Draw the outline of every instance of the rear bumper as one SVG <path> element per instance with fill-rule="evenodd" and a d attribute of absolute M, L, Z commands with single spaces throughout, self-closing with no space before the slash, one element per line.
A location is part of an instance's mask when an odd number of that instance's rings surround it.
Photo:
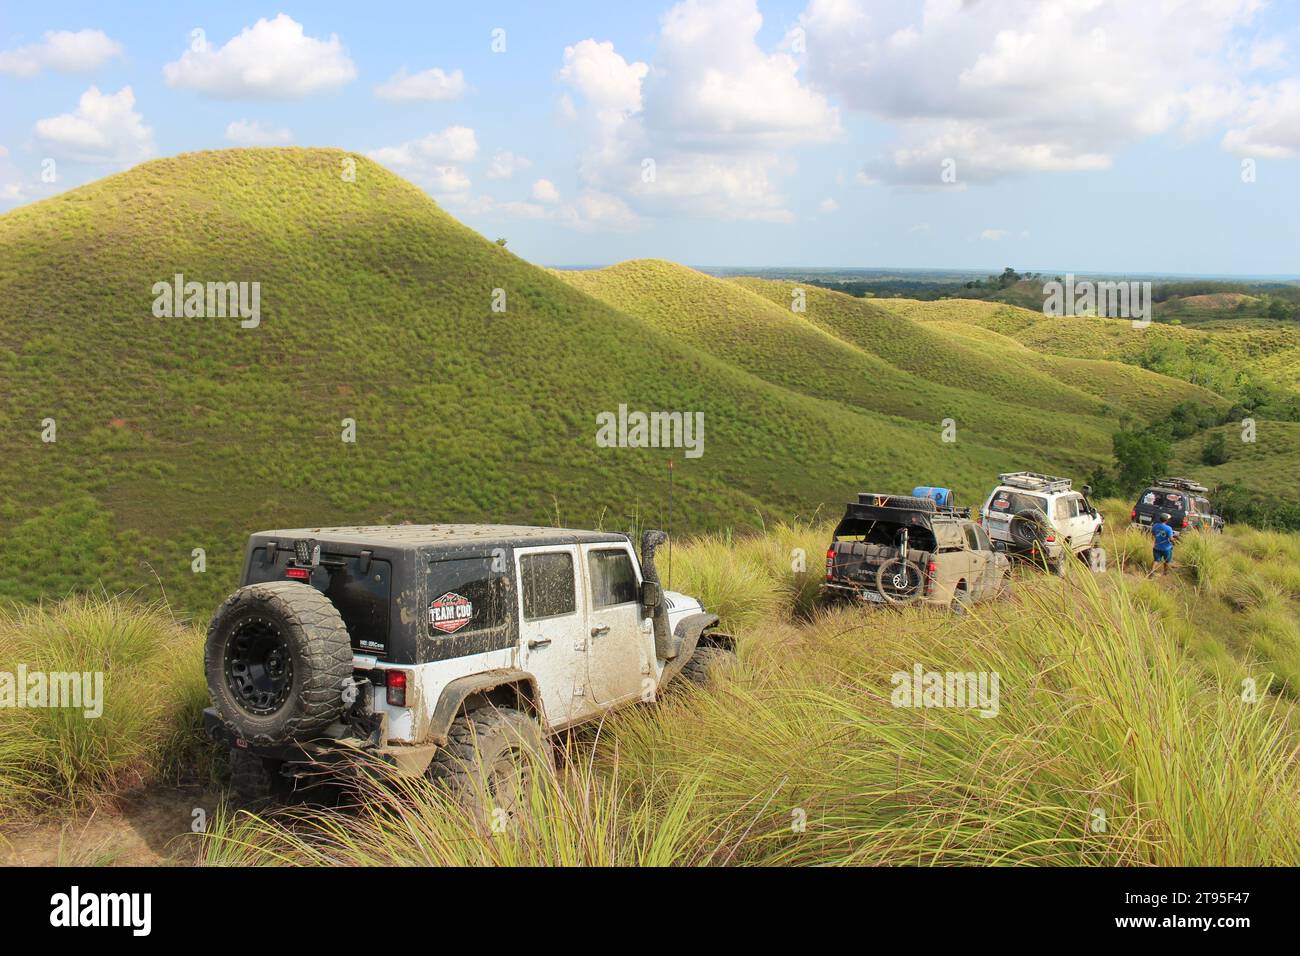
<path fill-rule="evenodd" d="M 323 767 L 343 773 L 370 760 L 390 765 L 401 775 L 418 775 L 424 772 L 437 749 L 436 745 L 393 745 L 383 741 L 383 723 L 377 736 L 367 739 L 345 730 L 338 735 L 326 735 L 307 741 L 273 745 L 258 745 L 238 737 L 227 728 L 213 707 L 203 711 L 203 726 L 205 735 L 216 743 L 230 748 L 243 750 L 261 757 L 282 761 L 287 764 L 302 764 L 304 771 L 309 766 L 319 769 Z"/>
<path fill-rule="evenodd" d="M 946 603 L 939 594 L 933 593 L 910 599 L 895 596 L 891 601 L 878 593 L 874 586 L 866 583 L 848 583 L 840 581 L 826 581 L 821 588 L 823 596 L 870 606 L 914 605 L 916 604 L 942 606 Z"/>

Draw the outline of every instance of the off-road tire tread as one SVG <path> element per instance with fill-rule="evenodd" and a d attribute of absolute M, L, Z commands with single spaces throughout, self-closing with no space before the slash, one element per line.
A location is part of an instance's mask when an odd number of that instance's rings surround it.
<path fill-rule="evenodd" d="M 713 645 L 697 645 L 688 661 L 681 667 L 680 676 L 694 684 L 706 687 L 710 682 L 714 666 L 720 663 L 729 663 L 737 659 L 734 651 Z"/>
<path fill-rule="evenodd" d="M 278 581 L 248 585 L 237 590 L 216 610 L 209 628 L 205 648 L 205 674 L 209 675 L 209 690 L 212 691 L 212 668 L 216 666 L 224 679 L 224 642 L 218 639 L 219 626 L 227 615 L 252 602 L 262 602 L 298 635 L 290 640 L 298 646 L 299 655 L 295 657 L 295 668 L 301 673 L 300 690 L 295 700 L 285 703 L 295 711 L 272 733 L 251 733 L 239 724 L 242 714 L 229 715 L 216 694 L 211 694 L 223 723 L 232 734 L 263 747 L 305 738 L 337 719 L 345 707 L 342 694 L 344 683 L 352 674 L 352 646 L 346 627 L 337 609 L 325 595 L 310 585 L 293 581 Z"/>
<path fill-rule="evenodd" d="M 491 756 L 508 746 L 520 745 L 544 749 L 545 743 L 540 725 L 532 715 L 514 708 L 482 707 L 459 715 L 448 728 L 448 743 L 438 748 L 427 771 L 427 776 L 464 801 L 477 798 L 479 782 L 476 778 L 483 770 L 482 756 Z"/>

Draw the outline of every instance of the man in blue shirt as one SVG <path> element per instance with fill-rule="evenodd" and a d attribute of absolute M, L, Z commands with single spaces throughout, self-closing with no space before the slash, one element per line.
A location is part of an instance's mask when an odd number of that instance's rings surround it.
<path fill-rule="evenodd" d="M 1174 540 L 1179 534 L 1167 523 L 1172 516 L 1167 513 L 1160 513 L 1158 522 L 1151 524 L 1151 530 L 1153 541 L 1153 566 L 1147 577 L 1155 576 L 1158 567 L 1163 566 L 1162 575 L 1167 575 L 1172 558 Z"/>

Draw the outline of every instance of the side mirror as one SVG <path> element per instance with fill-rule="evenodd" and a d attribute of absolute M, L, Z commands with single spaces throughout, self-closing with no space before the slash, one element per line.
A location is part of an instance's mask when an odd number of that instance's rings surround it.
<path fill-rule="evenodd" d="M 662 589 L 657 582 L 646 580 L 641 583 L 640 601 L 645 615 L 649 616 L 660 606 L 662 599 Z"/>
<path fill-rule="evenodd" d="M 1089 497 L 1092 493 L 1092 489 L 1090 485 L 1085 484 L 1081 488 L 1082 494 Z"/>

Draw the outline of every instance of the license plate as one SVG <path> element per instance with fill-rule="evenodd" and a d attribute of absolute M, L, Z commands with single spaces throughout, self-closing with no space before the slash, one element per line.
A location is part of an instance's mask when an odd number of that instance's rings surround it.
<path fill-rule="evenodd" d="M 861 597 L 866 600 L 877 603 L 884 603 L 884 597 L 879 593 L 875 591 L 864 590 L 859 592 Z"/>
<path fill-rule="evenodd" d="M 247 749 L 249 745 L 247 741 L 241 738 L 234 738 L 234 743 L 235 747 L 242 749 Z"/>

